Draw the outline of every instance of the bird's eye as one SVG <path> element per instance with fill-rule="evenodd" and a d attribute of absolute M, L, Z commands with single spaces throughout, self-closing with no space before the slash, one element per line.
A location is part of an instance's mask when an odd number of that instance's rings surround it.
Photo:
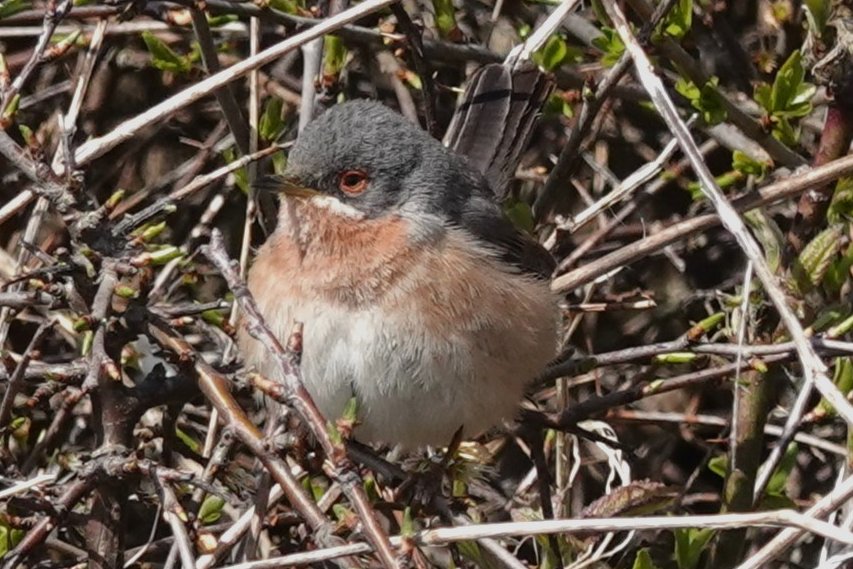
<path fill-rule="evenodd" d="M 361 170 L 347 170 L 340 174 L 338 181 L 340 190 L 345 194 L 351 196 L 357 196 L 364 192 L 368 183 L 368 178 L 366 173 Z"/>

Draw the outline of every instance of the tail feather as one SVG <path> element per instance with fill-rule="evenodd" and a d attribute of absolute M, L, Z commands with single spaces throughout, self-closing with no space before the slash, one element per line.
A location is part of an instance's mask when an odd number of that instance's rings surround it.
<path fill-rule="evenodd" d="M 510 183 L 535 125 L 542 107 L 552 90 L 553 81 L 533 64 L 528 63 L 514 68 L 501 64 L 489 64 L 477 70 L 470 80 L 461 104 L 456 111 L 444 140 L 444 144 L 458 153 L 466 156 L 473 166 L 480 170 L 488 180 L 498 200 L 502 200 L 509 190 Z"/>

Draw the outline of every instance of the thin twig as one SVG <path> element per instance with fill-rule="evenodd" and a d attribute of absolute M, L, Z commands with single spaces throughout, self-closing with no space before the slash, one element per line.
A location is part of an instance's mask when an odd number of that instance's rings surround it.
<path fill-rule="evenodd" d="M 76 154 L 77 165 L 85 165 L 131 138 L 140 130 L 158 122 L 236 79 L 263 65 L 269 63 L 312 40 L 334 31 L 347 24 L 388 6 L 398 0 L 367 0 L 336 16 L 328 18 L 315 26 L 280 42 L 260 52 L 254 57 L 250 57 L 199 82 L 158 104 L 143 113 L 116 126 L 107 134 L 89 141 L 80 147 Z"/>
<path fill-rule="evenodd" d="M 706 214 L 677 223 L 651 236 L 631 244 L 603 257 L 590 262 L 570 272 L 556 277 L 551 284 L 552 291 L 561 292 L 575 289 L 606 275 L 618 268 L 636 261 L 660 250 L 667 246 L 693 234 L 712 228 L 722 223 L 718 214 Z M 815 168 L 759 189 L 749 195 L 733 200 L 731 206 L 737 211 L 747 211 L 786 199 L 805 191 L 853 173 L 853 156 L 847 156 L 819 168 Z"/>

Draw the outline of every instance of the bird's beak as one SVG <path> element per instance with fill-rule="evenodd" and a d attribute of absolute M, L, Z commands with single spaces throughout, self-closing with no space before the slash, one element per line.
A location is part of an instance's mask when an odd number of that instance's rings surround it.
<path fill-rule="evenodd" d="M 306 187 L 296 176 L 289 175 L 271 177 L 263 182 L 263 188 L 272 192 L 281 193 L 289 197 L 293 197 L 305 199 L 322 194 L 314 189 Z"/>

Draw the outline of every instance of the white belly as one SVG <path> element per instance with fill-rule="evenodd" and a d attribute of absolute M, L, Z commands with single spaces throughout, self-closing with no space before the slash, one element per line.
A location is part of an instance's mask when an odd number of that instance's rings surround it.
<path fill-rule="evenodd" d="M 463 426 L 465 435 L 475 435 L 514 415 L 526 385 L 539 370 L 529 370 L 529 351 L 542 348 L 528 345 L 532 338 L 505 339 L 517 345 L 517 350 L 502 354 L 488 353 L 486 346 L 475 346 L 453 334 L 439 340 L 426 334 L 413 315 L 402 318 L 390 318 L 377 311 L 353 311 L 304 305 L 293 311 L 294 317 L 304 323 L 302 367 L 303 381 L 324 416 L 331 421 L 340 416 L 351 397 L 357 398 L 359 424 L 354 436 L 365 442 L 390 441 L 412 448 L 427 444 L 447 445 L 456 430 Z M 272 377 L 279 375 L 274 362 L 268 359 L 262 371 Z M 286 340 L 287 334 L 283 329 L 278 335 Z"/>

